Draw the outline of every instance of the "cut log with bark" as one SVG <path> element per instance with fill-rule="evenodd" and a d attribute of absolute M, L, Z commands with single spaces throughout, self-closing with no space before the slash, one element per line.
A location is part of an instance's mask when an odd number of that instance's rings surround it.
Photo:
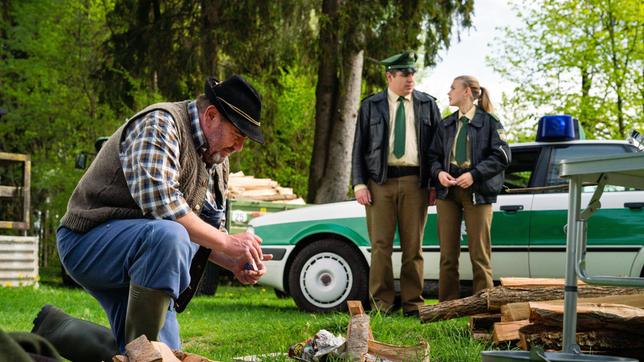
<path fill-rule="evenodd" d="M 384 343 L 372 340 L 369 340 L 369 354 L 377 357 L 376 361 L 380 361 L 384 360 L 396 362 L 416 361 L 423 362 L 430 362 L 430 355 L 429 346 L 425 341 L 421 340 L 418 345 L 410 346 L 401 346 Z"/>
<path fill-rule="evenodd" d="M 363 314 L 358 314 L 352 316 L 349 322 L 347 333 L 346 347 L 346 351 L 351 361 L 363 361 L 364 355 L 368 352 L 370 336 L 370 319 L 369 315 Z"/>
<path fill-rule="evenodd" d="M 530 322 L 527 320 L 521 320 L 523 321 L 502 322 L 498 322 L 494 324 L 494 329 L 492 335 L 494 344 L 498 344 L 504 342 L 518 341 L 520 337 L 519 334 L 519 329 L 524 326 L 528 325 Z"/>
<path fill-rule="evenodd" d="M 576 332 L 576 342 L 580 347 L 583 352 L 606 352 L 611 355 L 628 356 L 640 355 L 644 350 L 644 338 L 633 338 L 632 334 L 628 332 L 604 329 L 590 331 L 580 332 Z M 532 347 L 536 346 L 540 346 L 547 350 L 562 350 L 562 332 L 561 327 L 548 326 L 539 324 L 530 324 L 519 329 L 520 341 L 517 345 L 524 350 L 528 350 Z"/>
<path fill-rule="evenodd" d="M 644 309 L 618 304 L 607 304 L 585 303 L 583 304 L 577 304 L 577 330 L 582 331 L 591 330 L 610 329 L 628 331 L 635 335 L 640 335 L 638 338 L 642 339 L 644 335 Z M 564 306 L 540 302 L 530 302 L 530 321 L 536 324 L 540 324 L 554 326 L 560 326 L 563 322 L 563 314 Z"/>
<path fill-rule="evenodd" d="M 644 308 L 644 294 L 636 294 L 632 295 L 618 295 L 590 298 L 579 298 L 577 301 L 578 304 L 591 303 L 598 303 L 621 304 L 633 307 Z M 519 303 L 509 303 L 501 307 L 501 321 L 511 321 L 529 319 L 530 315 L 530 308 L 528 302 L 521 302 Z M 546 303 L 557 305 L 563 305 L 564 301 L 560 299 L 561 300 L 543 301 Z"/>
<path fill-rule="evenodd" d="M 424 305 L 419 308 L 419 316 L 422 323 L 437 321 L 484 313 L 488 312 L 487 303 L 487 299 L 484 294 L 485 290 L 476 293 L 469 297 L 447 301 L 432 305 Z"/>
<path fill-rule="evenodd" d="M 558 287 L 536 288 L 514 288 L 496 287 L 484 290 L 484 295 L 487 299 L 488 309 L 491 311 L 498 311 L 502 305 L 514 302 L 543 301 L 560 299 L 564 299 L 564 289 Z M 644 289 L 632 288 L 622 288 L 587 285 L 578 287 L 578 298 L 620 295 L 627 295 L 640 294 L 644 293 Z"/>
<path fill-rule="evenodd" d="M 497 313 L 484 313 L 482 314 L 478 314 L 470 316 L 469 323 L 468 323 L 471 331 L 484 332 L 490 331 L 494 326 L 494 324 L 501 321 L 501 314 Z"/>
<path fill-rule="evenodd" d="M 501 286 L 508 288 L 523 288 L 546 287 L 564 287 L 565 283 L 565 279 L 559 278 L 533 278 L 511 277 L 501 277 L 500 280 Z M 582 280 L 578 280 L 578 286 L 586 285 Z"/>
<path fill-rule="evenodd" d="M 450 319 L 465 316 L 483 313 L 500 311 L 501 306 L 509 303 L 518 302 L 540 301 L 560 299 L 564 297 L 564 289 L 559 287 L 535 288 L 507 288 L 499 286 L 500 287 L 489 288 L 478 292 L 470 297 L 438 303 L 438 304 L 421 306 L 419 310 L 420 314 L 420 318 L 423 323 Z M 596 286 L 586 285 L 578 289 L 578 297 L 593 297 L 617 295 L 631 295 L 644 293 L 644 289 L 632 288 L 601 287 Z"/>

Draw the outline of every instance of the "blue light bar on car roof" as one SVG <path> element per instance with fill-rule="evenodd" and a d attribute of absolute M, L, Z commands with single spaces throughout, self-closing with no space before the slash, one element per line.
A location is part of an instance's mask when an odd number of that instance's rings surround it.
<path fill-rule="evenodd" d="M 536 141 L 541 142 L 563 141 L 567 141 L 579 139 L 584 139 L 584 131 L 580 126 L 578 120 L 569 115 L 545 115 L 539 120 L 537 132 Z"/>

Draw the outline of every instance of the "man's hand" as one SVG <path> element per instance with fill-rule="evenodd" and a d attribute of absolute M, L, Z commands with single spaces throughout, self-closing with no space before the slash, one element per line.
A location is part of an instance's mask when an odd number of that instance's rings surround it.
<path fill-rule="evenodd" d="M 355 194 L 357 202 L 361 204 L 362 205 L 371 205 L 372 201 L 371 195 L 369 190 L 368 188 L 364 188 L 359 190 L 355 192 Z"/>
<path fill-rule="evenodd" d="M 468 188 L 472 185 L 474 181 L 472 176 L 470 172 L 466 172 L 460 176 L 456 179 L 456 185 L 464 189 Z"/>
<path fill-rule="evenodd" d="M 258 265 L 262 264 L 263 256 L 261 246 L 262 239 L 253 233 L 247 231 L 242 233 L 227 235 L 227 244 L 222 252 L 236 260 L 242 260 L 245 262 Z"/>
<path fill-rule="evenodd" d="M 248 262 L 241 259 L 235 266 L 231 271 L 233 272 L 235 277 L 243 284 L 256 284 L 259 280 L 266 272 L 266 268 L 265 264 L 261 262 L 255 265 L 256 268 L 254 270 L 250 270 L 245 267 L 248 264 L 253 264 Z M 273 258 L 273 254 L 263 254 L 263 261 L 267 261 Z"/>
<path fill-rule="evenodd" d="M 448 172 L 444 171 L 441 171 L 438 176 L 438 179 L 441 185 L 447 188 L 448 188 L 457 184 L 455 178 L 451 176 Z"/>

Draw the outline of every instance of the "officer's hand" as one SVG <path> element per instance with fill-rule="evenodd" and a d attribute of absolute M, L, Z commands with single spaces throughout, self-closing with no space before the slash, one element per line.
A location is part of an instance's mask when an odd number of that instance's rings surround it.
<path fill-rule="evenodd" d="M 369 190 L 368 188 L 364 188 L 359 190 L 355 193 L 356 199 L 361 205 L 371 205 L 372 201 L 371 195 Z"/>
<path fill-rule="evenodd" d="M 456 184 L 460 187 L 465 189 L 470 187 L 473 183 L 473 178 L 470 172 L 466 172 L 460 176 L 456 179 Z"/>
<path fill-rule="evenodd" d="M 266 268 L 265 264 L 261 262 L 258 264 L 252 266 L 252 269 L 248 269 L 249 264 L 253 263 L 240 261 L 235 267 L 234 270 L 232 270 L 236 278 L 243 284 L 256 284 L 259 280 L 266 272 Z M 273 254 L 263 254 L 263 261 L 267 261 L 273 258 Z"/>
<path fill-rule="evenodd" d="M 222 252 L 237 260 L 242 260 L 245 262 L 255 263 L 257 265 L 261 264 L 263 257 L 261 246 L 262 239 L 253 233 L 248 231 L 242 233 L 227 235 L 227 244 L 225 248 Z"/>
<path fill-rule="evenodd" d="M 447 188 L 456 185 L 456 179 L 449 174 L 449 173 L 445 171 L 441 171 L 438 176 L 438 179 L 441 185 Z"/>

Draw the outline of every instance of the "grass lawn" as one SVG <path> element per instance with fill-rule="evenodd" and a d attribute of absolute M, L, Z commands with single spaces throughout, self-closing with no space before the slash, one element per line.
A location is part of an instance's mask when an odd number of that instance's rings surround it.
<path fill-rule="evenodd" d="M 233 357 L 278 352 L 287 352 L 289 346 L 312 336 L 321 329 L 345 336 L 349 316 L 343 313 L 325 314 L 311 314 L 299 311 L 291 299 L 278 299 L 272 289 L 259 286 L 249 287 L 220 286 L 215 297 L 195 297 L 185 312 L 178 314 L 184 351 L 196 353 L 217 361 L 231 361 Z M 399 314 L 387 316 L 371 313 L 371 325 L 374 336 L 379 341 L 396 344 L 416 344 L 421 337 L 429 343 L 432 361 L 480 361 L 480 351 L 492 348 L 471 339 L 466 318 L 429 324 L 420 324 L 417 319 L 406 318 Z M 42 306 L 47 303 L 54 304 L 72 315 L 107 326 L 107 319 L 99 305 L 91 296 L 79 289 L 71 289 L 47 283 L 36 289 L 31 287 L 13 288 L 0 288 L 0 327 L 5 331 L 31 331 L 32 321 Z M 277 361 L 293 361 L 285 357 L 264 360 Z"/>

